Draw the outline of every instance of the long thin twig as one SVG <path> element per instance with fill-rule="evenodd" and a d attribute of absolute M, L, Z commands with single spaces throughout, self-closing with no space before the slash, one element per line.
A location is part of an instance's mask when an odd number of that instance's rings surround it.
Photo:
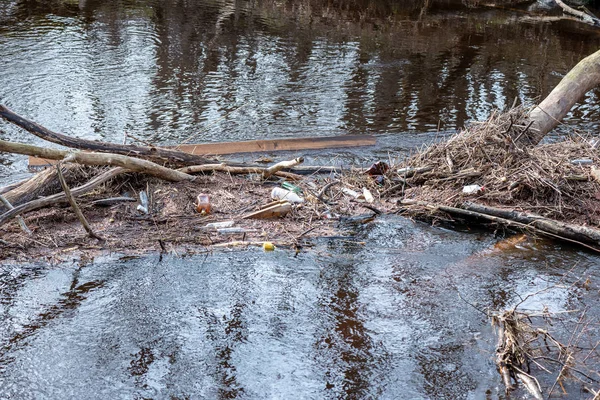
<path fill-rule="evenodd" d="M 67 184 L 61 170 L 62 162 L 58 162 L 56 166 L 58 178 L 67 199 L 76 215 L 90 237 L 100 240 L 105 240 L 99 236 L 93 231 L 74 198 L 72 194 L 70 189 Z"/>

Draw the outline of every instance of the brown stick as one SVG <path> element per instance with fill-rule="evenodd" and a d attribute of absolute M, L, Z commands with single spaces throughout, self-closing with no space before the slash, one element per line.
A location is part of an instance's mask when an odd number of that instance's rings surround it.
<path fill-rule="evenodd" d="M 31 236 L 32 232 L 29 228 L 28 228 L 23 218 L 19 215 L 16 216 L 18 223 L 22 231 Z M 0 201 L 6 206 L 8 210 L 10 210 L 14 209 L 14 206 L 2 195 L 0 195 Z"/>
<path fill-rule="evenodd" d="M 184 167 L 177 170 L 179 171 L 188 174 L 203 172 L 224 172 L 232 174 L 263 174 L 267 168 L 257 167 L 239 167 L 229 166 L 225 164 L 205 164 L 203 165 L 199 165 Z M 281 171 L 277 171 L 272 174 L 273 175 L 284 177 L 288 179 L 297 181 L 302 179 L 302 176 L 293 173 Z"/>
<path fill-rule="evenodd" d="M 159 165 L 150 161 L 122 155 L 118 154 L 86 152 L 79 151 L 69 152 L 62 150 L 46 148 L 30 145 L 0 140 L 0 151 L 36 156 L 49 159 L 65 159 L 65 161 L 74 162 L 85 165 L 98 165 L 102 166 L 106 165 L 123 167 L 132 171 L 145 173 L 165 180 L 172 181 L 192 180 L 196 179 L 191 175 Z"/>
<path fill-rule="evenodd" d="M 45 140 L 68 147 L 78 149 L 141 157 L 150 159 L 166 161 L 177 164 L 184 165 L 204 164 L 212 161 L 204 157 L 166 148 L 117 144 L 83 139 L 75 138 L 54 132 L 36 123 L 18 115 L 5 106 L 0 104 L 0 117 L 12 123 Z"/>
<path fill-rule="evenodd" d="M 74 198 L 66 182 L 61 170 L 62 163 L 58 163 L 56 166 L 57 175 L 60 183 L 64 191 L 64 193 L 74 212 L 81 223 L 90 237 L 100 240 L 104 240 L 101 237 L 94 233 L 88 222 Z"/>
<path fill-rule="evenodd" d="M 20 205 L 0 215 L 0 226 L 11 219 L 18 215 L 54 204 L 66 201 L 66 197 L 64 193 L 59 193 L 54 195 L 31 201 Z M 74 196 L 79 196 L 88 192 L 107 181 L 121 174 L 128 172 L 125 168 L 117 167 L 103 173 L 97 176 L 85 184 L 71 190 L 71 194 Z"/>

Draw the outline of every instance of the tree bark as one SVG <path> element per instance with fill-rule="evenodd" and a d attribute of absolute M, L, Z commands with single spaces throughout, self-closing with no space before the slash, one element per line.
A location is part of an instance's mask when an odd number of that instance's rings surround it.
<path fill-rule="evenodd" d="M 544 100 L 531 111 L 529 116 L 532 124 L 527 134 L 523 135 L 520 140 L 521 143 L 536 145 L 553 129 L 558 125 L 563 117 L 570 111 L 574 104 L 580 100 L 586 93 L 600 83 L 600 50 L 579 62 L 561 81 Z"/>
<path fill-rule="evenodd" d="M 52 189 L 60 187 L 57 178 L 57 173 L 55 168 L 48 168 L 38 173 L 25 182 L 21 182 L 18 186 L 7 191 L 4 195 L 7 200 L 14 206 L 18 205 L 49 193 Z M 76 165 L 72 164 L 64 165 L 64 170 L 63 174 L 68 177 Z"/>
<path fill-rule="evenodd" d="M 203 157 L 175 150 L 158 147 L 139 146 L 131 145 L 125 145 L 75 138 L 54 132 L 36 123 L 18 115 L 5 106 L 0 104 L 0 117 L 12 123 L 45 140 L 68 147 L 77 149 L 110 153 L 133 156 L 150 159 L 157 161 L 164 161 L 179 165 L 192 165 L 209 163 L 214 161 Z"/>

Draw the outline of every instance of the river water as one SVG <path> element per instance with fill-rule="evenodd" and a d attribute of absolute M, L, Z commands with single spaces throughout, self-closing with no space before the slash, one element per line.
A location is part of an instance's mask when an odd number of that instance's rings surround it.
<path fill-rule="evenodd" d="M 515 306 L 524 296 L 543 290 L 520 307 L 553 311 L 586 310 L 592 328 L 598 326 L 600 258 L 583 250 L 533 238 L 501 249 L 493 246 L 504 233 L 462 232 L 415 223 L 398 217 L 383 217 L 357 230 L 350 240 L 323 240 L 299 254 L 281 248 L 272 253 L 252 250 L 189 256 L 177 255 L 131 258 L 112 255 L 90 260 L 0 265 L 0 399 L 207 398 L 278 399 L 367 398 L 398 399 L 463 399 L 506 398 L 493 362 L 495 337 L 484 311 Z M 568 21 L 549 23 L 528 18 L 527 8 L 471 8 L 449 1 L 358 1 L 352 2 L 200 1 L 6 1 L 0 1 L 0 101 L 19 113 L 58 132 L 94 139 L 123 142 L 124 134 L 158 144 L 368 133 L 378 135 L 379 147 L 341 153 L 355 162 L 367 164 L 383 156 L 399 157 L 417 147 L 514 103 L 531 103 L 548 92 L 577 61 L 600 46 L 599 33 Z M 595 133 L 600 115 L 594 90 L 572 111 L 558 135 L 575 131 Z M 25 157 L 2 154 L 0 158 L 0 184 L 28 177 Z M 0 138 L 38 144 L 43 142 L 5 123 L 0 123 Z M 576 382 L 567 382 L 565 398 L 590 398 Z M 553 328 L 557 336 L 565 337 L 577 312 Z M 542 386 L 550 387 L 556 375 L 541 374 Z M 329 160 L 330 153 L 314 153 L 314 160 Z M 583 337 L 592 348 L 597 336 Z M 517 390 L 516 398 L 528 398 Z"/>

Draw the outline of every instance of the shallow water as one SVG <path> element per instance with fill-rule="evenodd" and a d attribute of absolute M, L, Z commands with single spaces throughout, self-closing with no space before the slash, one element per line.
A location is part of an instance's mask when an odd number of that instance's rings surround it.
<path fill-rule="evenodd" d="M 273 253 L 251 250 L 185 257 L 180 255 L 132 259 L 109 256 L 90 261 L 0 265 L 0 398 L 36 399 L 73 398 L 307 398 L 458 399 L 505 398 L 493 361 L 495 338 L 487 317 L 477 310 L 497 310 L 515 305 L 524 296 L 550 286 L 521 307 L 558 311 L 589 308 L 588 316 L 597 323 L 599 258 L 581 250 L 549 242 L 526 242 L 503 252 L 492 247 L 496 240 L 490 233 L 460 233 L 388 216 L 358 230 L 354 239 L 323 241 L 299 254 L 281 249 Z M 363 133 L 378 134 L 379 147 L 340 152 L 355 162 L 368 164 L 382 157 L 399 157 L 420 145 L 518 101 L 527 103 L 548 92 L 569 68 L 600 45 L 598 34 L 577 25 L 523 22 L 524 10 L 491 8 L 474 11 L 448 2 L 410 2 L 362 1 L 325 7 L 316 2 L 172 1 L 88 1 L 3 1 L 0 10 L 0 101 L 21 114 L 59 132 L 83 137 L 122 142 L 125 134 L 158 144 Z M 568 117 L 568 127 L 593 133 L 598 124 L 597 92 L 592 92 Z M 27 177 L 25 157 L 0 154 L 0 185 Z M 2 122 L 0 138 L 40 144 L 44 142 Z M 585 398 L 578 385 L 569 383 L 569 398 Z M 314 160 L 332 161 L 330 152 L 313 153 Z M 554 377 L 543 375 L 542 384 L 551 384 Z M 569 334 L 559 325 L 556 334 Z"/>
<path fill-rule="evenodd" d="M 503 398 L 503 389 L 493 363 L 495 337 L 487 317 L 473 307 L 495 310 L 515 305 L 521 298 L 563 280 L 565 285 L 548 289 L 520 306 L 534 310 L 546 305 L 553 311 L 589 308 L 591 317 L 596 317 L 599 303 L 597 282 L 586 290 L 569 285 L 578 277 L 599 282 L 598 257 L 542 242 L 525 244 L 508 252 L 494 252 L 490 235 L 449 231 L 424 226 L 415 228 L 412 222 L 399 218 L 385 218 L 367 226 L 354 241 L 324 241 L 308 252 L 248 250 L 187 257 L 103 258 L 87 263 L 4 265 L 0 271 L 2 330 L 0 334 L 0 398 L 64 398 L 303 398 L 462 399 Z M 583 398 L 576 386 L 568 387 L 572 398 Z"/>

